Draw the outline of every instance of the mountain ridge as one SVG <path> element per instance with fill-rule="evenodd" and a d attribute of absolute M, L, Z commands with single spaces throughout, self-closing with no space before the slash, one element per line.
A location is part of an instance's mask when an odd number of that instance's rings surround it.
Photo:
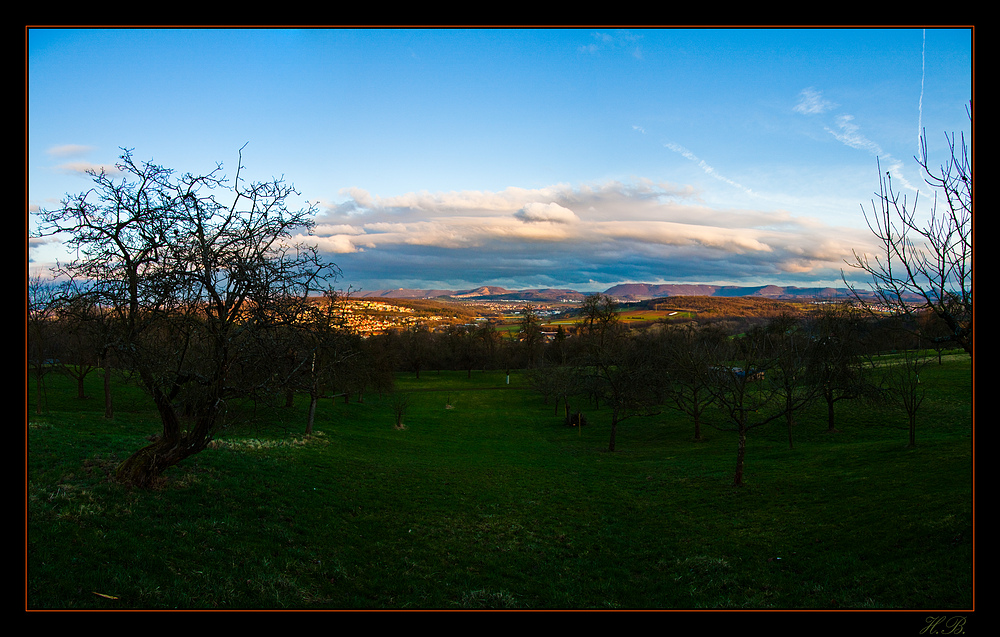
<path fill-rule="evenodd" d="M 782 286 L 772 285 L 746 286 L 695 284 L 662 284 L 629 283 L 612 286 L 602 293 L 623 301 L 639 301 L 676 296 L 755 297 L 788 300 L 802 299 L 843 300 L 855 298 L 854 292 L 846 288 Z M 352 295 L 359 298 L 416 299 L 448 299 L 460 301 L 478 300 L 489 301 L 581 301 L 589 294 L 566 288 L 536 288 L 512 290 L 497 286 L 481 286 L 468 290 L 414 289 L 403 288 L 367 291 L 360 291 Z M 860 292 L 861 298 L 871 298 L 870 293 Z"/>

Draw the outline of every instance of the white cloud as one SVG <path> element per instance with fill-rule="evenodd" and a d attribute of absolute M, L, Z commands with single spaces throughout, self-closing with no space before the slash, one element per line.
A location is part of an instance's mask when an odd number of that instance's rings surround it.
<path fill-rule="evenodd" d="M 515 213 L 515 217 L 527 223 L 541 222 L 568 223 L 579 221 L 579 217 L 571 210 L 555 203 L 544 204 L 536 202 L 532 202 L 525 205 L 522 209 Z"/>
<path fill-rule="evenodd" d="M 643 55 L 642 50 L 638 43 L 643 39 L 642 35 L 636 34 L 629 31 L 617 31 L 613 33 L 601 32 L 593 32 L 591 35 L 594 41 L 589 44 L 579 46 L 578 49 L 581 53 L 595 54 L 606 49 L 623 49 L 627 51 L 630 56 L 638 60 L 643 60 Z"/>
<path fill-rule="evenodd" d="M 853 123 L 853 116 L 847 114 L 837 115 L 836 122 L 839 130 L 834 130 L 827 127 L 826 129 L 837 139 L 846 145 L 857 149 L 864 150 L 876 155 L 881 154 L 881 149 L 879 145 L 870 140 L 860 133 L 860 127 Z"/>
<path fill-rule="evenodd" d="M 100 164 L 89 162 L 80 161 L 61 164 L 55 168 L 59 172 L 70 174 L 87 174 L 91 172 L 99 173 L 103 171 L 108 174 L 117 174 L 118 170 L 116 166 L 112 164 Z"/>
<path fill-rule="evenodd" d="M 114 164 L 102 164 L 81 160 L 61 164 L 55 167 L 56 172 L 81 175 L 91 172 L 104 172 L 108 174 L 115 174 L 119 171 Z M 64 159 L 84 156 L 94 150 L 92 147 L 78 144 L 66 144 L 49 148 L 46 152 L 49 156 L 60 159 Z"/>
<path fill-rule="evenodd" d="M 51 148 L 46 151 L 49 155 L 57 157 L 67 157 L 84 155 L 90 152 L 93 148 L 89 146 L 70 144 L 63 145 L 57 146 Z"/>
<path fill-rule="evenodd" d="M 337 255 L 338 265 L 383 279 L 402 277 L 439 282 L 451 277 L 480 283 L 505 277 L 529 276 L 556 282 L 613 271 L 669 277 L 732 278 L 825 275 L 839 271 L 852 249 L 866 247 L 866 233 L 827 226 L 811 218 L 800 218 L 787 211 L 720 209 L 689 202 L 690 189 L 639 179 L 631 183 L 611 182 L 573 187 L 562 184 L 538 189 L 508 188 L 502 191 L 415 192 L 383 199 L 359 189 L 349 190 L 359 199 L 329 208 L 316 227 L 320 248 Z"/>
<path fill-rule="evenodd" d="M 854 115 L 845 113 L 834 116 L 835 128 L 824 126 L 824 130 L 831 134 L 836 140 L 849 147 L 867 152 L 874 156 L 879 156 L 881 161 L 892 175 L 905 188 L 912 191 L 917 191 L 917 187 L 910 183 L 903 174 L 903 164 L 884 152 L 880 145 L 863 134 L 860 126 L 854 122 Z M 808 115 L 822 114 L 837 108 L 837 105 L 823 98 L 821 93 L 810 87 L 800 92 L 800 100 L 794 108 L 796 112 Z"/>
<path fill-rule="evenodd" d="M 821 114 L 836 108 L 835 104 L 823 98 L 822 93 L 810 87 L 801 91 L 799 95 L 799 100 L 794 109 L 797 112 L 808 115 Z"/>

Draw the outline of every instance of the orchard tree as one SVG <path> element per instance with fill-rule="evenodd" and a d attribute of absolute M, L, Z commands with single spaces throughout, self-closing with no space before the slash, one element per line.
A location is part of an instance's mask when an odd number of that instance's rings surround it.
<path fill-rule="evenodd" d="M 638 416 L 652 416 L 661 412 L 664 398 L 664 388 L 666 375 L 664 361 L 645 339 L 636 336 L 616 321 L 598 334 L 589 334 L 582 337 L 585 341 L 583 356 L 578 362 L 576 376 L 581 384 L 576 393 L 589 394 L 598 405 L 603 404 L 611 409 L 611 424 L 608 451 L 615 452 L 619 425 L 627 419 Z"/>
<path fill-rule="evenodd" d="M 475 336 L 480 344 L 484 359 L 484 367 L 492 369 L 501 368 L 505 365 L 504 357 L 501 352 L 503 341 L 501 333 L 497 330 L 496 326 L 493 322 L 485 321 L 480 324 L 475 330 Z"/>
<path fill-rule="evenodd" d="M 613 297 L 605 294 L 598 293 L 586 296 L 582 303 L 580 313 L 582 317 L 582 328 L 584 332 L 597 340 L 598 347 L 602 345 L 606 334 L 619 323 L 618 304 Z"/>
<path fill-rule="evenodd" d="M 715 399 L 709 386 L 709 376 L 704 372 L 718 363 L 713 357 L 726 339 L 725 333 L 713 326 L 699 326 L 689 324 L 684 326 L 666 327 L 657 333 L 656 342 L 666 364 L 666 397 L 678 409 L 691 417 L 694 425 L 694 440 L 702 441 L 702 417 Z"/>
<path fill-rule="evenodd" d="M 96 367 L 102 371 L 105 418 L 110 419 L 114 416 L 112 385 L 111 381 L 112 375 L 119 372 L 119 366 L 114 348 L 116 340 L 116 326 L 112 319 L 112 315 L 96 303 L 85 286 L 81 287 L 72 282 L 61 287 L 60 312 L 61 322 L 65 321 L 76 334 L 76 344 L 87 349 L 96 362 Z M 77 375 L 79 385 L 78 394 L 83 398 L 83 375 Z"/>
<path fill-rule="evenodd" d="M 434 349 L 433 336 L 425 325 L 415 325 L 399 332 L 397 343 L 399 350 L 400 362 L 406 371 L 414 371 L 416 379 L 420 378 L 421 370 L 427 369 L 433 362 L 435 354 Z"/>
<path fill-rule="evenodd" d="M 60 366 L 64 373 L 77 382 L 77 399 L 86 399 L 85 380 L 93 372 L 101 367 L 101 350 L 100 309 L 87 302 L 86 296 L 69 293 L 60 303 L 57 322 L 61 356 Z"/>
<path fill-rule="evenodd" d="M 529 368 L 534 366 L 540 354 L 543 341 L 542 326 L 542 320 L 537 311 L 537 307 L 529 303 L 521 307 L 518 325 L 518 337 L 523 352 L 525 367 Z"/>
<path fill-rule="evenodd" d="M 737 452 L 733 486 L 741 488 L 744 484 L 744 472 L 747 438 L 750 431 L 768 424 L 786 415 L 786 407 L 778 387 L 764 380 L 776 369 L 775 349 L 767 331 L 758 329 L 740 337 L 720 343 L 720 349 L 714 356 L 715 360 L 726 362 L 705 371 L 708 376 L 708 384 L 715 403 L 722 413 L 721 421 L 711 423 L 715 428 L 725 431 L 734 431 L 737 435 Z"/>
<path fill-rule="evenodd" d="M 34 377 L 36 389 L 36 414 L 42 414 L 45 394 L 44 387 L 44 379 L 47 374 L 56 369 L 55 364 L 57 353 L 56 324 L 59 294 L 56 286 L 38 275 L 28 278 L 27 293 L 26 356 L 29 374 Z"/>
<path fill-rule="evenodd" d="M 809 351 L 809 370 L 811 382 L 815 384 L 826 406 L 828 433 L 836 433 L 835 404 L 844 400 L 856 400 L 877 401 L 879 397 L 878 381 L 873 374 L 873 353 L 870 321 L 865 321 L 862 313 L 849 305 L 845 304 L 825 308 L 804 327 L 811 340 Z"/>
<path fill-rule="evenodd" d="M 360 337 L 351 333 L 346 329 L 338 294 L 328 289 L 321 298 L 303 308 L 295 325 L 283 332 L 285 361 L 291 361 L 294 366 L 287 378 L 288 386 L 295 390 L 307 392 L 310 400 L 305 435 L 313 434 L 316 411 L 320 398 L 324 396 L 328 386 L 344 392 L 345 397 L 349 395 L 351 388 L 345 377 L 345 371 L 360 355 Z"/>
<path fill-rule="evenodd" d="M 891 403 L 902 407 L 907 416 L 908 448 L 916 447 L 916 437 L 917 415 L 926 394 L 925 386 L 920 383 L 920 374 L 930 360 L 918 349 L 900 351 L 895 357 L 885 357 L 880 364 L 880 370 L 882 374 L 882 386 L 886 399 Z"/>
<path fill-rule="evenodd" d="M 472 370 L 482 363 L 484 357 L 482 343 L 476 336 L 474 329 L 468 326 L 451 326 L 446 330 L 443 342 L 447 347 L 449 357 L 456 369 L 465 370 L 469 379 L 472 375 Z"/>
<path fill-rule="evenodd" d="M 770 320 L 762 329 L 766 333 L 772 370 L 766 380 L 776 392 L 777 397 L 784 405 L 784 412 L 789 448 L 793 449 L 793 430 L 795 413 L 807 406 L 819 393 L 819 385 L 813 382 L 810 367 L 811 359 L 810 355 L 811 343 L 800 327 L 796 318 L 784 314 Z"/>
<path fill-rule="evenodd" d="M 876 300 L 898 313 L 910 315 L 914 311 L 910 299 L 916 297 L 947 326 L 947 332 L 938 338 L 958 345 L 971 355 L 973 348 L 973 332 L 972 228 L 973 220 L 971 150 L 962 134 L 957 140 L 953 134 L 946 137 L 951 156 L 937 168 L 933 167 L 928 159 L 926 136 L 921 135 L 921 156 L 915 158 L 932 193 L 932 199 L 926 213 L 918 207 L 918 194 L 909 201 L 893 184 L 889 173 L 880 174 L 880 188 L 865 215 L 871 230 L 880 244 L 879 253 L 873 256 L 856 253 L 852 266 L 870 276 Z M 971 103 L 968 112 L 971 123 Z"/>
<path fill-rule="evenodd" d="M 295 236 L 312 231 L 314 207 L 290 209 L 290 200 L 300 193 L 280 179 L 252 183 L 243 179 L 242 151 L 233 181 L 226 179 L 221 164 L 206 174 L 178 173 L 149 161 L 136 161 L 131 150 L 124 150 L 114 172 L 92 171 L 93 188 L 65 198 L 58 209 L 41 211 L 41 234 L 63 237 L 76 258 L 55 268 L 57 275 L 85 282 L 91 300 L 109 314 L 116 327 L 114 351 L 150 395 L 160 416 L 162 431 L 156 439 L 124 460 L 115 471 L 119 481 L 142 487 L 151 486 L 166 469 L 203 450 L 226 421 L 227 408 L 232 400 L 269 391 L 276 379 L 271 335 L 277 327 L 294 323 L 310 293 L 322 289 L 338 274 L 336 267 L 324 261 L 314 247 L 298 243 Z"/>

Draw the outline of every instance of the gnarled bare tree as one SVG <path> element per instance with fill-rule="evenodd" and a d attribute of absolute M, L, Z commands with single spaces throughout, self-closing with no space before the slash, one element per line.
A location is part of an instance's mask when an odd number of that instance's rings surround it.
<path fill-rule="evenodd" d="M 233 182 L 223 176 L 221 164 L 205 175 L 179 174 L 152 162 L 137 162 L 129 150 L 123 151 L 115 173 L 91 172 L 94 185 L 89 191 L 66 197 L 59 209 L 41 211 L 41 234 L 63 236 L 77 258 L 56 268 L 56 273 L 85 283 L 86 294 L 107 313 L 116 331 L 114 349 L 152 397 L 162 422 L 162 435 L 124 460 L 116 471 L 120 481 L 148 487 L 167 468 L 204 449 L 224 420 L 229 400 L 263 390 L 276 380 L 266 342 L 275 327 L 294 322 L 310 293 L 324 288 L 338 273 L 335 266 L 324 261 L 314 247 L 297 242 L 294 237 L 312 230 L 314 207 L 290 210 L 289 200 L 299 193 L 279 179 L 250 183 L 241 178 L 243 149 Z"/>

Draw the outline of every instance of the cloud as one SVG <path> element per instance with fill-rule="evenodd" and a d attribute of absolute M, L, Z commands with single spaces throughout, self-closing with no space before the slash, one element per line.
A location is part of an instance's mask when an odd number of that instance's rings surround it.
<path fill-rule="evenodd" d="M 543 222 L 564 223 L 570 223 L 579 220 L 579 217 L 571 210 L 555 203 L 544 204 L 536 202 L 533 202 L 526 205 L 513 216 L 527 223 Z"/>
<path fill-rule="evenodd" d="M 833 280 L 853 248 L 866 248 L 869 233 L 832 228 L 810 218 L 800 218 L 785 210 L 715 209 L 692 201 L 690 188 L 646 180 L 572 186 L 561 184 L 537 189 L 509 188 L 499 191 L 416 192 L 381 198 L 361 189 L 346 190 L 355 199 L 328 207 L 317 220 L 314 240 L 343 269 L 346 283 L 363 282 L 368 287 L 463 287 L 489 283 L 517 287 L 584 285 L 590 278 L 599 281 L 645 280 L 740 281 L 752 276 L 780 284 L 791 277 L 804 281 L 821 273 Z"/>
<path fill-rule="evenodd" d="M 834 127 L 824 125 L 824 129 L 836 139 L 843 144 L 854 149 L 861 150 L 878 157 L 892 175 L 906 189 L 915 191 L 919 189 L 907 180 L 903 173 L 904 164 L 883 151 L 880 145 L 863 134 L 860 126 L 854 122 L 854 115 L 842 113 L 834 117 Z M 824 99 L 821 93 L 812 88 L 801 90 L 799 101 L 793 110 L 802 114 L 811 115 L 822 114 L 837 108 L 837 105 Z M 922 111 L 922 105 L 923 77 L 921 83 L 921 103 L 918 108 Z"/>
<path fill-rule="evenodd" d="M 93 148 L 89 146 L 72 144 L 66 144 L 64 145 L 56 146 L 51 148 L 46 151 L 49 155 L 56 157 L 68 157 L 85 155 L 86 154 L 93 150 Z"/>
<path fill-rule="evenodd" d="M 831 133 L 834 137 L 846 145 L 856 149 L 865 150 L 875 155 L 881 154 L 881 149 L 879 145 L 870 140 L 860 133 L 860 127 L 853 123 L 853 116 L 848 114 L 837 115 L 835 120 L 838 127 L 837 131 L 826 126 L 826 130 Z"/>
<path fill-rule="evenodd" d="M 664 145 L 670 149 L 696 164 L 707 174 L 718 180 L 742 191 L 748 195 L 757 196 L 752 190 L 735 181 L 720 174 L 710 165 L 686 148 L 673 142 L 669 142 Z"/>
<path fill-rule="evenodd" d="M 88 174 L 92 172 L 97 173 L 103 172 L 109 174 L 117 174 L 118 170 L 116 166 L 112 164 L 101 164 L 80 161 L 61 164 L 55 168 L 56 171 L 68 174 Z"/>
<path fill-rule="evenodd" d="M 118 172 L 117 167 L 113 164 L 102 164 L 81 160 L 59 164 L 53 170 L 67 174 L 83 175 L 92 172 L 114 174 Z M 61 159 L 80 157 L 84 156 L 93 151 L 93 147 L 75 144 L 66 144 L 50 147 L 45 153 L 54 158 Z"/>
<path fill-rule="evenodd" d="M 595 32 L 591 34 L 593 42 L 578 47 L 578 51 L 582 53 L 595 54 L 607 49 L 624 49 L 629 55 L 638 60 L 643 60 L 642 50 L 638 43 L 642 40 L 643 36 L 627 31 L 617 31 L 613 33 L 603 32 Z"/>
<path fill-rule="evenodd" d="M 799 95 L 799 100 L 793 110 L 799 113 L 810 115 L 821 114 L 836 108 L 837 105 L 823 98 L 822 93 L 810 87 L 801 91 Z"/>

